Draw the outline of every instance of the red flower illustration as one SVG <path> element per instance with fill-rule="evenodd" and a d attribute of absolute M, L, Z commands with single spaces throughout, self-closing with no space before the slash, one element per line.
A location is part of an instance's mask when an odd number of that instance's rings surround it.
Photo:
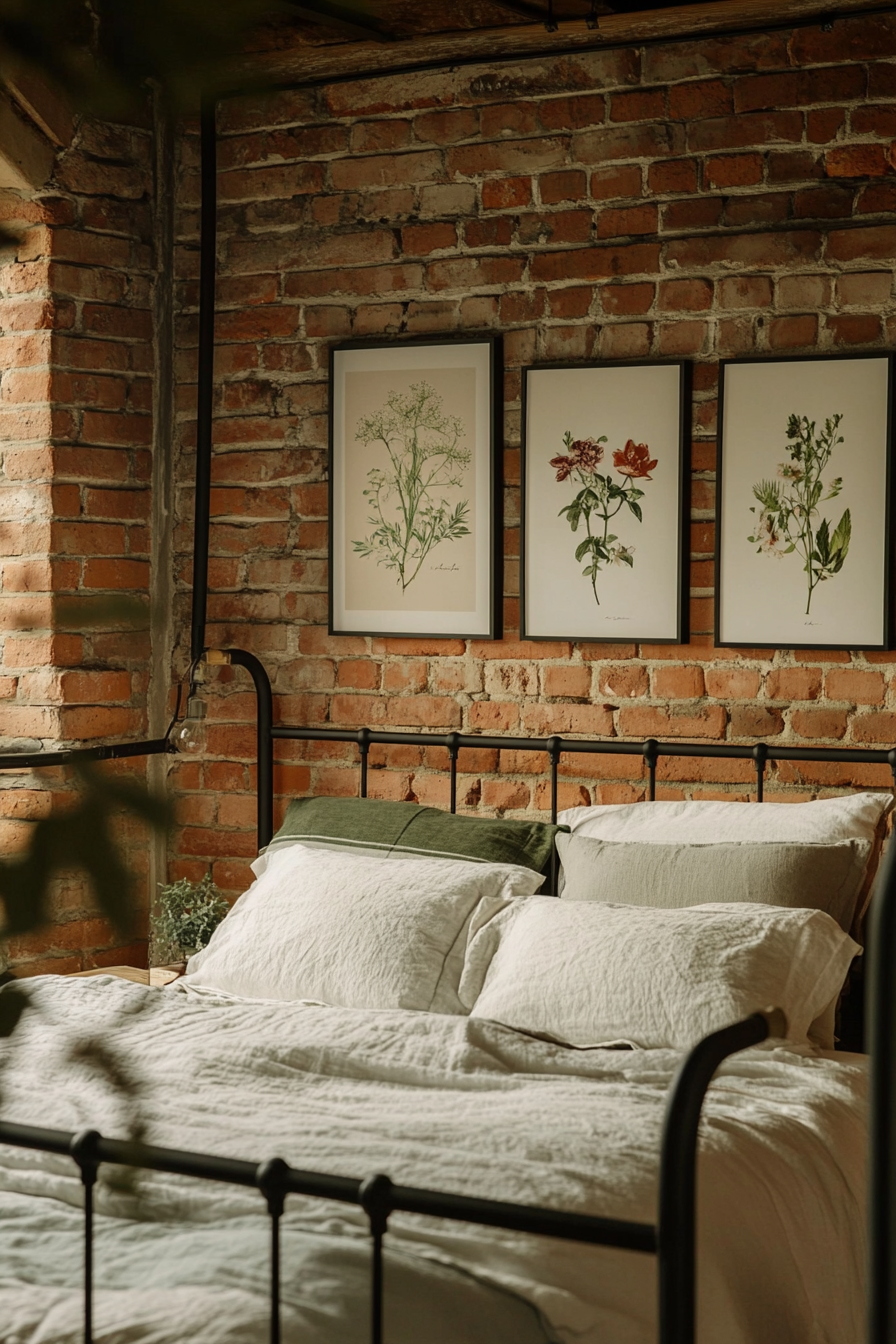
<path fill-rule="evenodd" d="M 550 460 L 550 466 L 556 469 L 556 478 L 558 482 L 563 482 L 568 478 L 576 465 L 572 458 L 565 456 L 559 456 Z"/>
<path fill-rule="evenodd" d="M 573 461 L 586 473 L 592 474 L 603 459 L 604 449 L 602 445 L 591 437 L 583 440 L 577 440 L 572 443 L 570 451 Z"/>
<path fill-rule="evenodd" d="M 649 474 L 657 465 L 657 459 L 650 460 L 649 447 L 645 444 L 637 444 L 629 438 L 623 450 L 614 451 L 613 457 L 615 469 L 621 474 L 634 478 L 653 479 Z"/>

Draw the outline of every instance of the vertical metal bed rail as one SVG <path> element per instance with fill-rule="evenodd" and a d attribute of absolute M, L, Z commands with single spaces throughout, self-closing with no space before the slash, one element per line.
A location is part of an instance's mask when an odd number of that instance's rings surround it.
<path fill-rule="evenodd" d="M 549 756 L 550 768 L 550 784 L 551 824 L 557 824 L 558 804 L 558 766 L 563 744 L 561 736 L 552 736 L 547 739 L 546 748 Z M 550 895 L 559 896 L 559 856 L 556 844 L 553 844 L 551 855 L 550 886 Z"/>
<path fill-rule="evenodd" d="M 764 781 L 769 748 L 766 743 L 757 743 L 753 749 L 752 754 L 755 765 L 756 776 L 757 802 L 761 803 L 764 799 Z"/>
<path fill-rule="evenodd" d="M 648 769 L 648 801 L 656 801 L 656 773 L 659 750 L 659 744 L 656 739 L 650 738 L 643 743 L 643 756 Z"/>
<path fill-rule="evenodd" d="M 256 1182 L 266 1201 L 271 1224 L 271 1244 L 270 1321 L 270 1344 L 281 1344 L 281 1264 L 280 1223 L 284 1210 L 289 1168 L 285 1161 L 279 1158 L 273 1158 L 261 1164 L 257 1169 Z"/>
<path fill-rule="evenodd" d="M 359 1201 L 368 1218 L 372 1243 L 371 1286 L 371 1344 L 383 1344 L 383 1239 L 387 1229 L 388 1220 L 393 1208 L 393 1183 L 387 1175 L 377 1174 L 363 1180 L 359 1192 Z"/>
<path fill-rule="evenodd" d="M 452 732 L 446 736 L 446 743 L 449 754 L 450 800 L 450 812 L 455 815 L 457 808 L 457 778 L 459 747 L 459 734 Z"/>
<path fill-rule="evenodd" d="M 370 729 L 363 727 L 357 731 L 357 740 L 360 759 L 360 797 L 365 800 L 368 796 L 368 775 L 370 740 Z"/>
<path fill-rule="evenodd" d="M 84 1194 L 84 1344 L 93 1344 L 93 1244 L 94 1208 L 93 1193 L 97 1178 L 98 1162 L 96 1155 L 97 1146 L 100 1136 L 96 1130 L 86 1130 L 79 1133 L 71 1140 L 70 1153 L 79 1168 Z"/>
<path fill-rule="evenodd" d="M 718 1067 L 728 1056 L 773 1036 L 786 1035 L 786 1020 L 781 1010 L 768 1010 L 713 1033 L 698 1043 L 682 1062 L 671 1084 L 664 1120 L 661 1150 L 658 1231 L 659 1344 L 694 1344 L 696 1323 L 696 1185 L 699 1124 L 704 1096 Z"/>

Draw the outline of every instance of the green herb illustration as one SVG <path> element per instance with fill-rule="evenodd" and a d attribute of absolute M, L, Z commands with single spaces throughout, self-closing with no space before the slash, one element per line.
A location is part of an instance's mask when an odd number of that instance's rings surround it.
<path fill-rule="evenodd" d="M 576 548 L 575 557 L 577 562 L 588 559 L 582 574 L 590 579 L 595 602 L 600 605 L 597 588 L 597 578 L 604 564 L 611 563 L 634 567 L 633 546 L 624 545 L 617 535 L 609 533 L 610 521 L 625 507 L 642 523 L 642 511 L 639 502 L 645 492 L 634 485 L 634 479 L 652 480 L 650 473 L 657 467 L 657 459 L 651 459 L 647 444 L 637 444 L 630 438 L 624 448 L 613 452 L 614 470 L 626 479 L 621 485 L 609 475 L 599 474 L 598 468 L 603 459 L 607 438 L 574 440 L 568 430 L 563 441 L 568 453 L 551 459 L 550 464 L 556 471 L 556 480 L 561 483 L 573 475 L 583 486 L 571 503 L 559 511 L 559 516 L 566 516 L 573 533 L 584 520 L 587 535 Z"/>
<path fill-rule="evenodd" d="M 751 512 L 758 513 L 754 532 L 747 540 L 757 546 L 757 552 L 780 557 L 796 552 L 802 559 L 807 585 L 807 616 L 810 611 L 813 593 L 817 585 L 840 573 L 847 555 L 851 537 L 850 509 L 845 510 L 832 533 L 830 521 L 824 517 L 818 522 L 820 504 L 836 497 L 842 489 L 842 477 L 835 477 L 827 488 L 821 479 L 834 451 L 845 440 L 838 432 L 843 416 L 839 414 L 825 420 L 823 431 L 816 432 L 816 424 L 807 417 L 790 414 L 786 432 L 789 461 L 778 465 L 778 480 L 761 480 L 752 487 L 760 508 L 751 505 Z"/>
<path fill-rule="evenodd" d="M 363 492 L 370 510 L 367 521 L 374 529 L 365 539 L 352 541 L 356 552 L 395 572 L 403 594 L 419 573 L 425 559 L 436 547 L 470 534 L 468 500 L 453 503 L 442 493 L 449 488 L 461 488 L 472 459 L 471 450 L 460 445 L 465 433 L 461 419 L 444 412 L 442 399 L 427 382 L 413 384 L 408 393 L 390 391 L 383 409 L 359 422 L 355 438 L 364 444 L 383 443 L 389 456 L 389 468 L 372 467 L 367 474 L 368 488 Z"/>

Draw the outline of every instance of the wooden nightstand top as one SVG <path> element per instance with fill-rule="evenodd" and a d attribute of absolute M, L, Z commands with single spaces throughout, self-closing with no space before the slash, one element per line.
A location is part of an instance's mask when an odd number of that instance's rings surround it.
<path fill-rule="evenodd" d="M 87 978 L 102 975 L 111 975 L 140 984 L 161 987 L 173 982 L 183 974 L 183 968 L 179 966 L 171 966 L 155 967 L 148 970 L 124 965 L 93 968 L 89 970 L 69 974 L 66 978 Z"/>

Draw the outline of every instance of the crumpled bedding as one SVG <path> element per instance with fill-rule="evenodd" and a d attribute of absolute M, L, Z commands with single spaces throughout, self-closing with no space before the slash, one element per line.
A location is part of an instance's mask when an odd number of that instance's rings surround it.
<path fill-rule="evenodd" d="M 138 1080 L 148 1142 L 260 1161 L 275 1155 L 303 1168 L 360 1177 L 382 1170 L 403 1184 L 653 1222 L 655 1218 L 657 1159 L 665 1094 L 681 1055 L 673 1051 L 576 1051 L 521 1035 L 489 1021 L 398 1010 L 374 1011 L 229 999 L 99 977 L 80 981 L 49 977 L 33 981 L 39 1005 L 3 1051 L 2 1117 L 71 1131 L 93 1126 L 109 1136 L 124 1134 L 122 1100 L 69 1056 L 72 1041 L 96 1032 L 120 1052 Z M 763 1047 L 738 1054 L 721 1069 L 706 1102 L 699 1163 L 699 1344 L 855 1344 L 863 1328 L 865 1109 L 866 1070 L 861 1057 L 836 1059 L 796 1049 Z M 400 1344 L 655 1344 L 655 1258 L 438 1220 L 394 1214 L 386 1243 L 386 1339 Z M 253 1344 L 268 1337 L 268 1224 L 257 1192 L 157 1174 L 140 1177 L 138 1202 L 101 1180 L 97 1195 L 96 1344 Z M 0 1319 L 4 1344 L 72 1344 L 81 1337 L 81 1186 L 68 1158 L 0 1146 Z M 286 1344 L 359 1344 L 369 1336 L 369 1256 L 365 1217 L 351 1207 L 290 1196 L 283 1224 L 283 1336 Z"/>

